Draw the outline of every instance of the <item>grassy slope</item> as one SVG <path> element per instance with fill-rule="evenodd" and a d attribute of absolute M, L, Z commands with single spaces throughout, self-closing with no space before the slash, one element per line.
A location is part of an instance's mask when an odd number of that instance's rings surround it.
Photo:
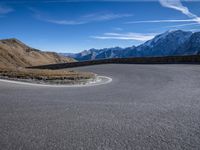
<path fill-rule="evenodd" d="M 24 67 L 29 67 L 37 65 L 44 65 L 49 64 L 62 63 L 75 62 L 75 59 L 60 56 L 56 53 L 50 52 L 43 52 L 36 49 L 30 48 L 30 47 L 15 39 L 8 39 L 6 40 L 0 40 L 0 77 L 5 78 L 5 77 L 14 78 L 27 79 L 48 80 L 73 80 L 86 79 L 94 77 L 94 74 L 90 73 L 79 72 L 59 70 L 53 70 L 31 69 L 27 69 Z"/>
<path fill-rule="evenodd" d="M 0 40 L 0 66 L 1 68 L 6 67 L 6 68 L 19 67 L 26 67 L 30 66 L 41 65 L 57 63 L 63 63 L 72 62 L 76 61 L 74 59 L 60 56 L 58 54 L 51 52 L 43 52 L 36 49 L 30 48 L 30 47 L 15 39 L 8 39 L 6 40 Z"/>
<path fill-rule="evenodd" d="M 2 76 L 12 78 L 29 79 L 47 80 L 53 80 L 60 79 L 58 80 L 66 79 L 71 80 L 84 79 L 88 79 L 94 77 L 94 74 L 85 72 L 75 72 L 71 70 L 51 70 L 33 69 L 29 69 L 21 68 L 15 69 L 11 68 L 13 69 L 6 68 L 8 69 L 2 68 L 0 70 L 0 76 Z"/>

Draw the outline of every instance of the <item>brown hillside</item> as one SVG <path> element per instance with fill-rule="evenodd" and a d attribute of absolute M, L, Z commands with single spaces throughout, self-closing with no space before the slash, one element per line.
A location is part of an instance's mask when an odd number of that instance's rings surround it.
<path fill-rule="evenodd" d="M 16 39 L 6 39 L 4 40 L 0 40 L 0 68 L 6 68 L 27 67 L 41 65 L 49 64 L 62 63 L 73 62 L 76 61 L 72 58 L 69 58 L 61 56 L 60 57 L 57 53 L 51 52 L 43 52 L 39 50 L 32 48 L 28 46 Z"/>

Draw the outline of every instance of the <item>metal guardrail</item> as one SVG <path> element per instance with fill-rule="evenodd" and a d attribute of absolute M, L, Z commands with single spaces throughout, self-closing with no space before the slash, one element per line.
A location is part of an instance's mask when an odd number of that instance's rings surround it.
<path fill-rule="evenodd" d="M 103 59 L 88 61 L 82 61 L 78 62 L 66 63 L 53 64 L 37 66 L 28 67 L 28 68 L 37 69 L 56 69 L 71 68 L 76 67 L 93 65 L 106 64 L 175 64 L 179 63 L 190 64 L 200 64 L 200 55 L 188 55 L 186 56 L 175 56 L 157 57 L 143 57 L 125 58 L 117 58 L 107 59 Z"/>

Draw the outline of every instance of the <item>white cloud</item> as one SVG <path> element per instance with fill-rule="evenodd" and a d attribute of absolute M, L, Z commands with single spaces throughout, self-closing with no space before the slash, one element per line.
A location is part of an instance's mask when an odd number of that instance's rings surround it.
<path fill-rule="evenodd" d="M 174 27 L 172 28 L 183 27 L 188 26 L 199 25 L 199 23 L 189 23 L 185 24 L 176 25 L 168 26 L 164 27 L 166 28 L 171 27 L 169 28 Z"/>
<path fill-rule="evenodd" d="M 81 17 L 82 20 L 95 21 L 103 21 L 117 19 L 119 18 L 130 17 L 133 15 L 131 14 L 120 14 L 103 12 L 104 13 L 98 13 L 88 14 Z"/>
<path fill-rule="evenodd" d="M 99 14 L 91 14 L 83 16 L 82 16 L 79 18 L 75 20 L 49 20 L 49 22 L 55 23 L 57 24 L 70 25 L 85 24 L 95 22 L 106 21 L 122 18 L 126 17 L 130 17 L 132 15 L 128 14 L 122 14 L 106 13 L 101 13 Z"/>
<path fill-rule="evenodd" d="M 76 25 L 85 24 L 89 22 L 84 21 L 70 20 L 60 20 L 46 19 L 43 18 L 42 20 L 48 22 L 61 25 Z"/>
<path fill-rule="evenodd" d="M 199 17 L 195 14 L 193 14 L 185 5 L 184 7 L 180 0 L 158 0 L 160 4 L 164 7 L 165 7 L 169 8 L 174 9 L 181 12 L 183 14 L 189 17 L 191 19 L 172 19 L 156 20 L 149 20 L 135 21 L 131 21 L 126 23 L 126 24 L 130 24 L 145 23 L 185 23 L 183 24 L 168 26 L 166 27 L 183 27 L 187 26 L 196 25 L 200 24 L 200 17 Z M 181 0 L 183 1 L 189 1 L 191 2 L 196 0 Z"/>
<path fill-rule="evenodd" d="M 143 23 L 172 23 L 187 22 L 196 22 L 196 20 L 194 19 L 184 19 L 180 20 L 178 19 L 172 19 L 170 20 L 153 20 L 139 21 L 135 21 L 127 22 L 127 24 Z"/>
<path fill-rule="evenodd" d="M 130 17 L 133 15 L 131 14 L 120 14 L 109 12 L 104 12 L 94 13 L 83 15 L 77 18 L 73 19 L 56 19 L 45 16 L 39 11 L 33 8 L 29 8 L 34 14 L 35 17 L 40 20 L 56 24 L 63 25 L 77 25 L 90 23 L 95 22 L 107 21 L 117 19 L 128 17 Z"/>
<path fill-rule="evenodd" d="M 177 10 L 186 15 L 190 18 L 194 19 L 194 21 L 198 22 L 200 25 L 200 17 L 199 17 L 195 14 L 194 14 L 191 12 L 190 11 L 185 5 L 184 7 L 180 0 L 159 0 L 160 4 L 164 7 L 171 8 Z"/>
<path fill-rule="evenodd" d="M 105 33 L 101 36 L 90 36 L 93 38 L 98 39 L 102 39 L 104 40 L 109 39 L 124 40 L 129 40 L 142 41 L 146 41 L 151 39 L 157 34 L 155 33 L 136 33 L 130 32 L 128 33 Z"/>

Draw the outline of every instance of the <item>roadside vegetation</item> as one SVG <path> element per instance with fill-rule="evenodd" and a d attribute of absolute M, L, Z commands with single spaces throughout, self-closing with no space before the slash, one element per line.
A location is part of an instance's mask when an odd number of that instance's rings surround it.
<path fill-rule="evenodd" d="M 55 83 L 63 84 L 67 83 L 71 83 L 71 84 L 79 82 L 83 83 L 85 81 L 90 80 L 95 78 L 95 74 L 87 72 L 80 72 L 69 70 L 52 70 L 44 69 L 46 70 L 40 69 L 34 69 L 16 68 L 0 68 L 0 78 L 5 79 L 10 79 L 30 81 L 33 80 L 40 82 Z"/>
<path fill-rule="evenodd" d="M 60 63 L 65 63 L 76 62 L 76 60 L 72 58 L 61 56 L 59 54 L 52 52 L 46 52 L 35 49 L 28 46 L 20 41 L 16 39 L 3 39 L 5 40 L 0 40 L 0 79 L 17 80 L 30 82 L 34 81 L 35 82 L 51 83 L 68 84 L 73 84 L 86 82 L 95 79 L 95 75 L 92 73 L 80 72 L 68 70 L 59 70 L 59 67 L 55 70 L 51 70 L 47 69 L 48 70 L 36 69 L 29 69 L 25 67 L 29 67 L 39 65 L 55 64 Z"/>

